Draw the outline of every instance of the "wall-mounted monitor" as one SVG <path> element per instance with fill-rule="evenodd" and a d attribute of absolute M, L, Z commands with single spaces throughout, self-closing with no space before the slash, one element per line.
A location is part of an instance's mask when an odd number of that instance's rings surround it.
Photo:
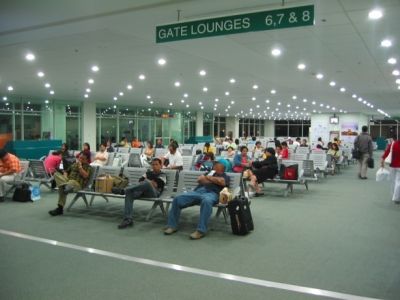
<path fill-rule="evenodd" d="M 335 116 L 331 117 L 330 118 L 330 124 L 339 124 L 339 118 Z"/>

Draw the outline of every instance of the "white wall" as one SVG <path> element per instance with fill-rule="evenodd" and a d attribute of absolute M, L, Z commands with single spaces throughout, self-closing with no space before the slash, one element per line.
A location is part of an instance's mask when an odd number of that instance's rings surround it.
<path fill-rule="evenodd" d="M 311 117 L 311 121 L 310 136 L 311 142 L 316 142 L 319 135 L 325 142 L 329 141 L 329 135 L 331 131 L 341 131 L 341 124 L 348 122 L 356 122 L 358 125 L 358 132 L 361 132 L 361 127 L 365 125 L 368 126 L 369 122 L 369 116 L 362 114 L 335 114 L 339 119 L 339 124 L 330 124 L 330 118 L 334 114 L 313 114 Z"/>
<path fill-rule="evenodd" d="M 203 111 L 197 111 L 196 116 L 196 136 L 203 136 Z M 213 134 L 214 133 L 210 134 L 213 135 Z"/>
<path fill-rule="evenodd" d="M 239 137 L 239 119 L 234 117 L 226 117 L 226 134 L 231 131 L 233 133 L 233 137 L 234 139 Z"/>

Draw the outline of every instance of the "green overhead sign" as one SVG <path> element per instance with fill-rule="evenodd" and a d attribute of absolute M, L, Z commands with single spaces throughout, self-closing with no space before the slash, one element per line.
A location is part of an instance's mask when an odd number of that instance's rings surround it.
<path fill-rule="evenodd" d="M 162 43 L 183 40 L 217 36 L 249 32 L 269 30 L 305 26 L 312 26 L 314 23 L 314 5 L 288 8 L 229 16 L 207 19 L 157 26 L 156 29 L 156 43 Z"/>

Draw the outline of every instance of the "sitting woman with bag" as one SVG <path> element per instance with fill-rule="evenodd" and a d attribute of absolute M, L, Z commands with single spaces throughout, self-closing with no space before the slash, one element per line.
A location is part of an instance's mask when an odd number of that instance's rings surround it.
<path fill-rule="evenodd" d="M 256 197 L 264 195 L 261 191 L 259 184 L 269 179 L 273 179 L 278 173 L 278 164 L 277 159 L 275 155 L 275 150 L 272 148 L 267 148 L 264 154 L 266 158 L 262 161 L 254 162 L 253 165 L 253 170 L 248 170 L 247 173 L 248 178 L 250 178 L 250 187 L 256 191 L 255 195 Z"/>
<path fill-rule="evenodd" d="M 234 158 L 233 167 L 233 171 L 236 173 L 241 173 L 246 169 L 250 168 L 252 164 L 252 162 L 249 158 L 247 154 L 248 153 L 248 149 L 246 146 L 242 146 L 240 149 L 240 153 L 236 154 Z"/>
<path fill-rule="evenodd" d="M 391 187 L 392 197 L 392 201 L 396 204 L 400 204 L 400 141 L 393 137 L 393 141 L 386 149 L 382 157 L 381 163 L 381 167 L 384 167 L 385 163 L 390 166 L 390 177 L 392 182 Z"/>

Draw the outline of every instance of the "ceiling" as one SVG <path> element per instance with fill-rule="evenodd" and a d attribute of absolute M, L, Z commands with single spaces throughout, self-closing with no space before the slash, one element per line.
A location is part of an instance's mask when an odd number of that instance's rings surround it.
<path fill-rule="evenodd" d="M 0 4 L 0 96 L 8 99 L 21 98 L 61 101 L 93 101 L 97 103 L 198 110 L 232 116 L 296 118 L 308 117 L 313 113 L 357 112 L 383 117 L 378 108 L 392 117 L 400 116 L 400 90 L 392 71 L 400 67 L 400 0 L 335 0 L 285 1 L 285 7 L 315 4 L 315 26 L 239 34 L 159 44 L 155 44 L 155 27 L 161 24 L 176 23 L 177 10 L 181 10 L 181 21 L 262 10 L 281 8 L 282 0 L 170 0 L 139 0 L 131 1 L 85 0 L 52 1 L 2 0 Z M 384 12 L 380 20 L 368 20 L 368 12 L 378 7 Z M 273 57 L 270 52 L 273 47 L 279 47 L 282 51 L 281 57 Z M 394 44 L 388 48 L 381 47 L 380 42 L 389 37 Z M 28 62 L 24 57 L 29 52 L 35 53 L 36 61 Z M 165 58 L 167 62 L 163 67 L 157 64 L 158 58 Z M 397 64 L 391 65 L 386 61 L 391 57 L 397 58 Z M 300 71 L 296 66 L 301 62 L 306 64 L 306 70 Z M 98 65 L 100 70 L 94 74 L 91 70 L 91 65 Z M 324 77 L 321 81 L 315 78 L 316 73 L 322 73 Z M 38 78 L 37 71 L 44 71 L 45 77 Z M 206 76 L 199 76 L 199 70 L 206 70 Z M 140 74 L 146 75 L 145 81 L 137 79 Z M 94 79 L 94 84 L 88 85 L 88 78 Z M 132 91 L 125 88 L 129 83 L 133 86 Z M 46 82 L 51 83 L 51 88 L 43 87 Z M 333 88 L 328 84 L 332 81 L 337 83 Z M 10 84 L 14 89 L 11 93 L 7 89 Z M 229 78 L 233 78 L 237 81 L 232 85 Z M 180 81 L 180 88 L 173 84 Z M 54 89 L 54 96 L 48 93 Z M 339 91 L 342 86 L 346 92 Z"/>

